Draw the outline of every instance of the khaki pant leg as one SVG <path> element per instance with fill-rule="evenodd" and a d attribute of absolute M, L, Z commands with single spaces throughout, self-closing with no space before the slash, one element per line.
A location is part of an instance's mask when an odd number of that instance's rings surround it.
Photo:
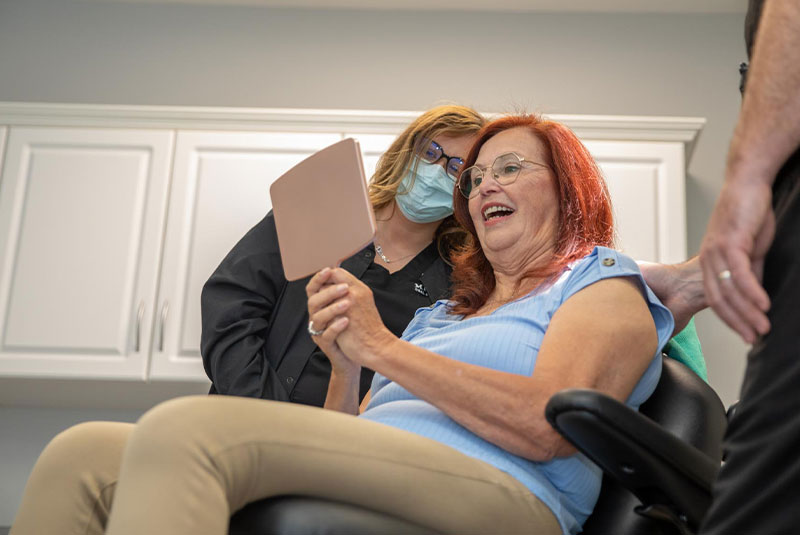
<path fill-rule="evenodd" d="M 22 501 L 9 535 L 82 535 L 103 533 L 107 520 L 118 476 L 125 443 L 134 424 L 106 422 L 91 422 L 74 426 L 56 436 L 43 451 L 35 465 L 24 490 Z"/>
<path fill-rule="evenodd" d="M 112 535 L 140 535 L 144 533 L 168 533 L 172 535 L 226 535 L 230 513 L 255 500 L 269 496 L 291 494 L 327 498 L 382 511 L 443 532 L 464 534 L 475 533 L 561 533 L 553 514 L 517 480 L 487 464 L 464 455 L 440 443 L 397 429 L 351 416 L 310 407 L 250 399 L 218 396 L 197 397 L 168 401 L 144 415 L 130 438 L 125 452 L 108 531 Z"/>

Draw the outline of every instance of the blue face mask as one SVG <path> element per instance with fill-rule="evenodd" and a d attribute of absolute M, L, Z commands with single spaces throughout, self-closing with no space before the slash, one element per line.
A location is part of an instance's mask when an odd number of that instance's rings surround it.
<path fill-rule="evenodd" d="M 442 220 L 453 213 L 453 194 L 454 182 L 440 165 L 419 161 L 415 158 L 402 182 L 395 199 L 400 209 L 407 219 L 417 223 L 428 223 Z"/>

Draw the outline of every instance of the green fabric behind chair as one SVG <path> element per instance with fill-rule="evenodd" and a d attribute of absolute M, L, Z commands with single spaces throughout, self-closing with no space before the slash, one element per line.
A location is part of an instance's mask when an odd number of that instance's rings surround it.
<path fill-rule="evenodd" d="M 706 365 L 701 346 L 695 326 L 693 317 L 684 329 L 670 340 L 665 347 L 664 351 L 669 357 L 682 363 L 694 372 L 705 381 L 708 382 Z"/>

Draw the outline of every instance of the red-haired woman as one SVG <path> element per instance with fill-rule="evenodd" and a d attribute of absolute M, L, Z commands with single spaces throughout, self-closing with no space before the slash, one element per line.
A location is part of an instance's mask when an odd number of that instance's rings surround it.
<path fill-rule="evenodd" d="M 594 162 L 577 138 L 564 126 L 532 116 L 502 118 L 485 126 L 471 151 L 455 195 L 455 215 L 472 236 L 455 261 L 453 298 L 419 310 L 400 339 L 382 325 L 369 288 L 343 269 L 325 269 L 313 277 L 307 286 L 309 314 L 319 343 L 333 365 L 325 407 L 337 411 L 233 397 L 191 397 L 163 404 L 146 414 L 136 425 L 84 424 L 57 437 L 36 464 L 23 507 L 33 512 L 37 502 L 55 532 L 101 532 L 114 495 L 107 533 L 226 534 L 230 512 L 260 498 L 282 494 L 309 495 L 353 503 L 447 533 L 577 533 L 594 506 L 601 482 L 600 470 L 561 439 L 545 420 L 544 406 L 553 393 L 568 387 L 596 388 L 636 408 L 651 395 L 660 376 L 660 349 L 673 333 L 673 317 L 646 286 L 634 261 L 612 249 L 613 225 L 607 189 Z M 375 370 L 371 400 L 359 417 L 358 386 L 361 366 Z M 123 448 L 122 468 L 103 466 L 103 448 Z"/>

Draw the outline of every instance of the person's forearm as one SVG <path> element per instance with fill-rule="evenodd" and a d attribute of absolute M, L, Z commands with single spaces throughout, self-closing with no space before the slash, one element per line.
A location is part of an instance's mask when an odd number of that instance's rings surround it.
<path fill-rule="evenodd" d="M 288 401 L 289 397 L 276 372 L 269 364 L 269 360 L 262 350 L 253 353 L 245 349 L 243 344 L 237 344 L 224 351 L 215 347 L 208 347 L 203 353 L 203 364 L 207 375 L 213 385 L 215 393 L 226 395 L 232 395 L 282 401 Z"/>
<path fill-rule="evenodd" d="M 342 346 L 343 350 L 351 352 L 353 359 L 398 384 L 416 396 L 439 408 L 452 419 L 482 438 L 510 452 L 535 461 L 543 461 L 570 454 L 573 450 L 545 419 L 545 407 L 552 395 L 565 388 L 593 388 L 624 402 L 657 352 L 658 338 L 656 326 L 636 283 L 626 278 L 614 278 L 596 282 L 574 294 L 561 305 L 552 317 L 534 358 L 534 372 L 527 376 L 466 363 L 439 355 L 387 334 L 361 338 L 362 343 Z M 587 347 L 586 338 L 593 341 Z"/>
<path fill-rule="evenodd" d="M 759 26 L 750 67 L 741 111 L 729 152 L 727 180 L 759 180 L 771 183 L 781 166 L 800 144 L 800 0 L 767 0 Z"/>
<path fill-rule="evenodd" d="M 698 256 L 684 262 L 670 265 L 639 261 L 638 263 L 646 283 L 663 303 L 669 308 L 675 320 L 675 329 L 672 336 L 677 334 L 685 328 L 692 316 L 708 306 L 704 290 L 702 272 Z"/>
<path fill-rule="evenodd" d="M 357 371 L 342 374 L 332 370 L 332 372 L 324 405 L 325 409 L 337 411 L 355 415 L 359 414 L 359 397 L 360 375 L 360 366 Z"/>
<path fill-rule="evenodd" d="M 569 454 L 573 451 L 544 418 L 544 408 L 550 396 L 558 390 L 558 382 L 547 383 L 537 378 L 497 371 L 447 358 L 396 338 L 392 344 L 384 344 L 374 350 L 372 364 L 378 373 L 399 384 L 416 396 L 427 401 L 443 411 L 452 419 L 481 437 L 515 454 L 537 461 L 546 461 L 557 455 Z"/>

